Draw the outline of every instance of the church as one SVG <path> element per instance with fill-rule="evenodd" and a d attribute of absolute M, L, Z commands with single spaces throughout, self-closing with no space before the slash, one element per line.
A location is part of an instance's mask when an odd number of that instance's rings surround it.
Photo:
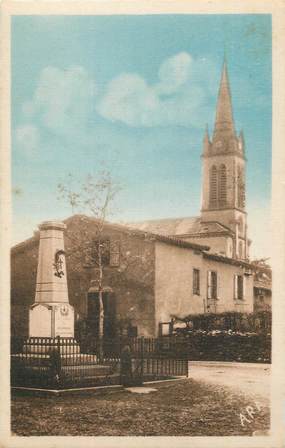
<path fill-rule="evenodd" d="M 211 140 L 207 128 L 204 137 L 202 156 L 202 207 L 200 216 L 175 219 L 151 220 L 131 225 L 138 229 L 176 237 L 188 241 L 209 245 L 211 252 L 223 255 L 230 258 L 245 260 L 249 259 L 249 248 L 250 242 L 247 237 L 247 213 L 245 209 L 245 145 L 242 131 L 238 136 L 234 124 L 229 81 L 226 63 L 224 63 L 218 96 L 214 132 Z"/>
<path fill-rule="evenodd" d="M 250 313 L 254 311 L 256 296 L 270 295 L 270 285 L 264 286 L 259 281 L 259 289 L 254 288 L 255 268 L 249 260 L 249 250 L 250 242 L 247 235 L 247 213 L 245 207 L 245 168 L 246 164 L 244 139 L 242 133 L 236 133 L 233 117 L 230 88 L 226 64 L 224 63 L 218 95 L 214 131 L 211 138 L 206 128 L 202 152 L 202 204 L 201 215 L 197 217 L 176 218 L 146 221 L 124 225 L 106 222 L 99 243 L 104 240 L 103 304 L 104 308 L 104 336 L 113 337 L 125 331 L 129 334 L 152 337 L 161 334 L 172 319 L 184 317 L 192 314 L 215 313 L 230 311 Z M 84 325 L 92 335 L 97 336 L 99 315 L 98 300 L 99 289 L 98 270 L 83 248 L 96 244 L 96 227 L 93 218 L 82 215 L 75 215 L 66 219 L 65 244 L 69 301 L 74 308 L 77 325 Z M 29 309 L 34 300 L 39 240 L 39 232 L 35 232 L 33 237 L 12 247 L 11 288 L 12 334 L 28 336 Z"/>

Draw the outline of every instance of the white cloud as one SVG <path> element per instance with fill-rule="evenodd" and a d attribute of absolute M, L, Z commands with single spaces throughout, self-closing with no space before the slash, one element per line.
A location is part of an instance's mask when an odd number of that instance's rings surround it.
<path fill-rule="evenodd" d="M 28 152 L 33 152 L 40 146 L 40 135 L 45 128 L 52 132 L 52 133 L 72 142 L 79 141 L 82 145 L 91 138 L 86 130 L 94 113 L 94 97 L 97 95 L 95 81 L 83 67 L 79 66 L 73 66 L 66 69 L 62 69 L 52 66 L 48 66 L 42 70 L 32 98 L 28 99 L 22 106 L 22 111 L 25 122 L 25 124 L 18 126 L 15 131 L 16 142 L 18 147 Z"/>
<path fill-rule="evenodd" d="M 18 126 L 16 129 L 16 140 L 17 144 L 27 152 L 32 153 L 38 150 L 39 149 L 40 141 L 40 137 L 39 130 L 34 126 L 29 124 L 25 124 L 25 125 Z"/>
<path fill-rule="evenodd" d="M 23 112 L 28 117 L 37 116 L 42 124 L 54 131 L 61 133 L 69 133 L 73 127 L 84 127 L 89 119 L 93 111 L 94 96 L 96 95 L 96 89 L 95 82 L 84 68 L 80 66 L 74 66 L 64 70 L 52 66 L 48 66 L 42 71 L 32 100 L 26 102 L 23 106 Z"/>
<path fill-rule="evenodd" d="M 176 125 L 203 127 L 205 122 L 212 112 L 207 105 L 209 98 L 212 94 L 212 85 L 208 83 L 209 73 L 217 79 L 215 67 L 207 59 L 194 60 L 187 52 L 181 52 L 163 62 L 158 71 L 158 82 L 152 85 L 148 84 L 144 78 L 135 73 L 123 73 L 111 81 L 108 85 L 105 94 L 97 106 L 97 110 L 103 117 L 112 121 L 119 121 L 131 126 L 142 126 L 146 127 Z"/>
<path fill-rule="evenodd" d="M 150 84 L 143 77 L 136 73 L 122 73 L 109 82 L 104 95 L 100 98 L 97 93 L 97 87 L 95 81 L 88 71 L 83 66 L 72 66 L 66 69 L 50 66 L 46 67 L 41 71 L 34 93 L 22 106 L 22 111 L 25 123 L 16 130 L 16 141 L 20 147 L 30 151 L 34 150 L 39 146 L 40 134 L 44 135 L 45 129 L 62 138 L 64 143 L 91 147 L 94 143 L 94 131 L 91 124 L 96 112 L 109 121 L 120 122 L 132 127 L 149 127 L 178 125 L 200 127 L 204 126 L 205 121 L 210 120 L 213 112 L 209 107 L 209 99 L 213 93 L 209 79 L 215 78 L 215 68 L 209 59 L 193 59 L 191 55 L 185 52 L 181 52 L 162 62 L 158 70 L 156 83 Z M 215 94 L 218 86 L 215 82 Z"/>
<path fill-rule="evenodd" d="M 170 94 L 175 92 L 178 88 L 184 84 L 189 80 L 192 60 L 191 56 L 187 52 L 182 52 L 164 61 L 161 65 L 158 72 L 158 76 L 160 81 L 155 89 L 160 93 Z"/>
<path fill-rule="evenodd" d="M 153 89 L 149 87 L 143 78 L 135 74 L 122 74 L 110 82 L 108 86 L 108 92 L 101 102 L 98 106 L 97 109 L 102 116 L 113 121 L 119 120 L 131 126 L 135 126 L 139 123 L 146 126 L 148 125 L 148 114 L 151 113 L 155 114 L 155 112 L 159 107 L 159 99 Z"/>

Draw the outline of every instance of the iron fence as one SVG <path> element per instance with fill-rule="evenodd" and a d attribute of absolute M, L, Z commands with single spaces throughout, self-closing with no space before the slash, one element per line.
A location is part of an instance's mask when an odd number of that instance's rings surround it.
<path fill-rule="evenodd" d="M 77 341 L 73 338 L 13 338 L 11 340 L 11 386 L 20 386 L 52 388 L 80 387 L 90 385 L 123 384 L 141 384 L 145 379 L 158 378 L 167 378 L 173 376 L 186 376 L 188 372 L 188 363 L 186 359 L 177 359 L 174 348 L 166 339 L 146 338 L 135 338 L 97 339 L 93 338 Z"/>

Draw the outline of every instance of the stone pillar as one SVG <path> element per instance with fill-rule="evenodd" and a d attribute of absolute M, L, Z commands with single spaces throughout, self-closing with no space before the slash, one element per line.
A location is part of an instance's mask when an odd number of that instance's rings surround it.
<path fill-rule="evenodd" d="M 40 238 L 35 301 L 30 310 L 29 333 L 29 337 L 54 337 L 58 336 L 65 337 L 74 337 L 74 309 L 69 303 L 68 297 L 67 278 L 64 247 L 64 230 L 66 227 L 64 223 L 53 221 L 46 221 L 39 226 L 40 232 Z"/>

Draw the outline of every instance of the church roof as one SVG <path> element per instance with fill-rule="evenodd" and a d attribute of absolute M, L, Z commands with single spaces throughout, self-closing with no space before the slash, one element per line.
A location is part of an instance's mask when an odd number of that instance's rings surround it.
<path fill-rule="evenodd" d="M 105 228 L 110 227 L 115 230 L 127 233 L 131 236 L 132 235 L 162 242 L 167 244 L 172 245 L 178 246 L 184 248 L 202 251 L 207 251 L 210 249 L 208 245 L 203 245 L 196 243 L 189 242 L 179 238 L 176 238 L 175 235 L 169 235 L 166 233 L 153 232 L 149 230 L 136 228 L 134 226 L 115 223 L 105 221 L 104 226 Z M 39 231 L 34 232 L 34 236 L 16 245 L 11 248 L 12 253 L 20 252 L 38 243 L 39 239 Z M 98 221 L 96 218 L 84 215 L 74 215 L 62 221 L 67 224 L 76 223 L 76 225 L 80 225 L 80 223 L 89 222 L 93 222 Z"/>
<path fill-rule="evenodd" d="M 211 260 L 246 268 L 254 268 L 255 264 L 246 261 L 234 259 L 217 254 L 208 253 L 210 246 L 198 244 L 184 240 L 179 233 L 171 235 L 161 233 L 170 229 L 178 231 L 192 231 L 196 230 L 196 236 L 203 236 L 203 231 L 209 235 L 210 231 L 218 231 L 221 233 L 231 233 L 230 229 L 217 222 L 202 222 L 200 217 L 190 217 L 188 218 L 178 218 L 155 220 L 146 221 L 127 225 L 120 224 L 109 222 L 105 223 L 106 227 L 110 227 L 116 230 L 126 233 L 130 236 L 136 236 L 151 240 L 157 241 L 187 249 L 197 250 L 201 252 L 204 258 L 213 259 Z M 26 250 L 39 243 L 39 231 L 36 231 L 32 237 L 18 244 L 11 248 L 12 255 Z M 77 226 L 82 222 L 91 222 L 97 219 L 84 215 L 74 215 L 64 220 L 67 225 L 72 222 Z M 149 223 L 159 225 L 160 233 L 153 232 L 145 229 Z M 163 223 L 168 225 L 163 229 Z M 137 228 L 142 225 L 144 229 Z M 257 286 L 257 281 L 254 285 Z"/>
<path fill-rule="evenodd" d="M 232 110 L 231 95 L 226 62 L 224 62 L 217 103 L 216 116 L 214 136 L 219 133 L 229 132 L 230 134 L 235 135 L 234 123 Z"/>
<path fill-rule="evenodd" d="M 207 222 L 202 221 L 201 217 L 183 217 L 181 218 L 169 218 L 163 219 L 142 221 L 140 222 L 128 223 L 129 227 L 144 231 L 155 233 L 162 235 L 185 237 L 190 236 L 197 237 L 208 236 L 212 234 L 219 234 L 232 233 L 230 229 L 223 225 L 215 221 Z"/>
<path fill-rule="evenodd" d="M 245 159 L 244 148 L 244 140 L 242 132 L 237 138 L 235 128 L 232 105 L 231 93 L 228 73 L 226 61 L 224 61 L 221 78 L 217 101 L 215 123 L 212 139 L 212 142 L 209 136 L 208 129 L 206 128 L 203 145 L 203 156 L 215 155 L 235 154 Z"/>

